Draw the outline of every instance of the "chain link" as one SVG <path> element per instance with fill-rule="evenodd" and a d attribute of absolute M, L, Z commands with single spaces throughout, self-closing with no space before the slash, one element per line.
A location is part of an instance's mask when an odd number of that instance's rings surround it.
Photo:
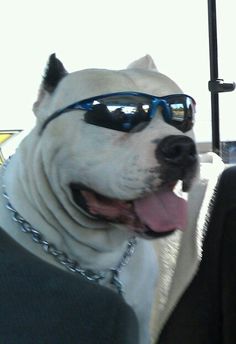
<path fill-rule="evenodd" d="M 60 250 L 53 244 L 48 242 L 41 233 L 29 224 L 13 207 L 10 202 L 9 197 L 6 191 L 6 185 L 3 184 L 3 196 L 6 200 L 6 208 L 11 211 L 13 220 L 20 225 L 21 232 L 27 233 L 31 235 L 33 241 L 41 246 L 46 253 L 51 255 L 55 260 L 66 268 L 70 271 L 74 273 L 78 273 L 88 280 L 94 282 L 98 282 L 105 279 L 106 275 L 110 272 L 111 273 L 110 284 L 114 286 L 117 290 L 119 294 L 124 294 L 124 286 L 120 279 L 120 273 L 123 267 L 124 267 L 128 264 L 130 259 L 134 253 L 137 242 L 136 237 L 132 237 L 128 242 L 126 250 L 117 266 L 117 267 L 108 269 L 98 273 L 88 269 L 82 269 L 79 264 L 76 260 L 72 259 L 64 252 Z M 8 161 L 7 161 L 2 165 L 6 169 Z"/>

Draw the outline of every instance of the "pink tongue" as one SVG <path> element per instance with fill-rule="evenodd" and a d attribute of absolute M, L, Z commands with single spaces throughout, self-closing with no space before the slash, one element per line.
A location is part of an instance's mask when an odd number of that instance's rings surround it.
<path fill-rule="evenodd" d="M 163 232 L 178 229 L 184 230 L 186 228 L 187 218 L 187 202 L 181 198 L 175 195 L 172 191 L 168 190 L 163 190 L 152 194 L 146 197 L 136 200 L 134 204 L 135 211 L 141 221 L 146 225 L 152 230 L 156 232 Z"/>

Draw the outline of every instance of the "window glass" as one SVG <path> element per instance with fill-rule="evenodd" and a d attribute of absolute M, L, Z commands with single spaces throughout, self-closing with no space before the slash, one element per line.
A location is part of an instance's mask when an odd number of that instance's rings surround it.
<path fill-rule="evenodd" d="M 132 61 L 148 53 L 153 57 L 159 70 L 176 81 L 185 92 L 195 98 L 197 103 L 197 114 L 195 130 L 197 141 L 211 141 L 210 104 L 210 94 L 208 90 L 209 70 L 208 29 L 207 1 L 171 0 L 160 1 L 154 0 L 139 1 L 135 0 L 122 0 L 118 1 L 108 0 L 92 1 L 72 0 L 68 1 L 52 0 L 23 0 L 19 1 L 9 0 L 2 5 L 0 14 L 1 56 L 2 63 L 1 78 L 1 110 L 0 129 L 23 129 L 34 124 L 34 119 L 31 109 L 36 97 L 48 56 L 55 52 L 69 71 L 91 67 L 121 69 L 126 67 Z M 230 94 L 223 97 L 229 98 Z"/>

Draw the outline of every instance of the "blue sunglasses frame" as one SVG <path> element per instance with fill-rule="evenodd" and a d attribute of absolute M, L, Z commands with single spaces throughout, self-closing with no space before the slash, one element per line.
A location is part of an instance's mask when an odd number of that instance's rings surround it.
<path fill-rule="evenodd" d="M 173 113 L 174 111 L 178 112 L 178 105 L 183 106 L 184 114 L 183 118 L 182 123 L 187 120 L 193 123 L 194 120 L 193 117 L 195 113 L 195 109 L 196 103 L 194 99 L 190 96 L 185 94 L 173 94 L 165 96 L 160 97 L 152 95 L 146 93 L 138 92 L 127 91 L 125 92 L 118 92 L 100 95 L 81 100 L 71 104 L 63 108 L 58 110 L 48 117 L 44 123 L 42 127 L 41 132 L 45 129 L 49 122 L 64 113 L 72 111 L 81 110 L 89 112 L 92 111 L 97 104 L 93 103 L 97 101 L 115 97 L 137 97 L 145 99 L 149 101 L 147 105 L 150 107 L 146 114 L 148 118 L 144 121 L 150 121 L 156 113 L 158 106 L 161 106 L 163 110 L 162 113 L 165 121 L 173 126 L 172 121 L 179 121 L 179 125 L 181 123 L 181 119 L 173 119 Z M 131 130 L 124 125 L 125 127 L 114 130 L 127 131 Z M 176 102 L 177 99 L 182 99 L 182 102 Z M 188 114 L 189 107 L 191 107 L 191 113 Z M 100 126 L 107 126 L 99 124 L 90 123 Z M 177 106 L 177 109 L 173 109 L 174 106 Z M 124 104 L 124 106 L 128 106 L 128 104 Z M 174 126 L 178 126 L 177 122 Z M 181 131 L 187 131 L 186 129 Z"/>

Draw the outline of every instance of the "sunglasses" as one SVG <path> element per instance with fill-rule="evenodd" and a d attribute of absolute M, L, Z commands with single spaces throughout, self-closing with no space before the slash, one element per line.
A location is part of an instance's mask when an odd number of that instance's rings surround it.
<path fill-rule="evenodd" d="M 165 122 L 175 127 L 183 132 L 187 132 L 193 127 L 195 110 L 196 104 L 193 98 L 184 94 L 174 94 L 161 97 L 143 93 L 135 92 L 116 92 L 118 93 L 113 93 L 97 96 L 76 102 L 68 106 L 53 113 L 44 123 L 42 130 L 43 131 L 49 122 L 60 115 L 69 111 L 80 110 L 87 111 L 84 115 L 84 119 L 87 123 L 102 127 L 120 131 L 128 132 L 142 129 L 150 122 L 155 115 L 156 111 L 159 106 L 162 108 L 162 114 Z"/>

